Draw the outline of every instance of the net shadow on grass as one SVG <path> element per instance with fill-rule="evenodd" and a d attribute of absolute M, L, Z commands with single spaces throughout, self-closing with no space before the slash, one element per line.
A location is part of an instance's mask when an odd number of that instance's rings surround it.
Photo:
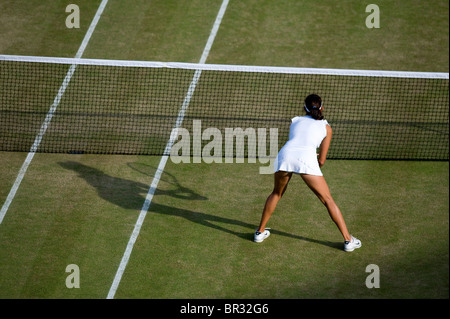
<path fill-rule="evenodd" d="M 144 201 L 150 185 L 139 182 L 109 175 L 99 169 L 92 167 L 74 161 L 58 162 L 58 164 L 65 169 L 74 171 L 92 187 L 97 191 L 99 197 L 117 206 L 125 209 L 140 210 Z M 245 240 L 252 241 L 254 232 L 256 225 L 239 220 L 170 206 L 152 202 L 149 209 L 151 213 L 174 216 L 183 218 L 191 222 L 230 234 L 234 235 Z M 162 175 L 166 175 L 172 180 L 171 184 L 175 185 L 174 189 L 168 190 L 157 189 L 156 195 L 163 195 L 185 200 L 208 200 L 208 198 L 199 194 L 193 190 L 182 186 L 174 176 L 166 172 Z M 342 250 L 342 243 L 318 240 L 281 231 L 275 229 L 271 229 L 272 234 L 305 241 L 330 247 L 336 249 Z M 224 224 L 232 226 L 237 226 L 249 229 L 249 232 L 240 232 L 218 225 L 219 224 Z"/>

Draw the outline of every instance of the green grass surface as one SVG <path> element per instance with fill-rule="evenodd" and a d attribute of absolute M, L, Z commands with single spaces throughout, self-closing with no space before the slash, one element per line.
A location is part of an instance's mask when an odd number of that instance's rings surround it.
<path fill-rule="evenodd" d="M 382 0 L 376 2 L 380 9 L 380 29 L 367 29 L 365 22 L 368 15 L 364 10 L 369 3 L 350 0 L 336 2 L 332 0 L 320 1 L 293 1 L 249 0 L 232 2 L 222 26 L 221 33 L 215 44 L 215 49 L 208 60 L 213 63 L 264 65 L 356 69 L 448 72 L 449 32 L 448 1 L 436 0 L 424 2 L 419 0 L 404 1 Z"/>
<path fill-rule="evenodd" d="M 65 26 L 66 19 L 69 14 L 65 12 L 66 6 L 75 2 L 62 0 L 52 1 L 26 0 L 20 0 L 16 1 L 2 1 L 0 4 L 0 28 L 2 31 L 0 38 L 0 54 L 45 56 L 74 57 L 87 31 L 101 1 L 97 0 L 81 0 L 76 2 L 80 9 L 80 29 L 70 29 Z"/>
<path fill-rule="evenodd" d="M 130 60 L 172 61 L 197 63 L 200 59 L 203 49 L 206 44 L 209 34 L 222 1 L 218 0 L 207 1 L 201 0 L 177 0 L 151 1 L 139 0 L 132 3 L 125 1 L 111 1 L 108 6 L 89 47 L 86 51 L 84 57 L 89 58 L 123 59 Z"/>
<path fill-rule="evenodd" d="M 365 11 L 366 4 L 353 0 L 340 1 L 338 5 L 333 1 L 295 1 L 248 0 L 230 2 L 217 39 L 207 63 L 291 66 L 304 67 L 372 69 L 441 72 L 448 72 L 449 36 L 448 1 L 442 0 L 401 2 L 390 0 L 381 0 L 376 3 L 380 8 L 380 29 L 368 29 L 364 23 L 368 15 Z M 185 0 L 141 1 L 130 3 L 123 1 L 110 1 L 83 57 L 90 58 L 198 62 L 221 2 L 217 0 L 205 2 L 201 0 L 189 1 Z M 0 26 L 3 31 L 0 37 L 0 53 L 5 54 L 37 55 L 73 57 L 101 1 L 77 1 L 81 14 L 81 29 L 67 29 L 64 24 L 68 14 L 64 10 L 71 1 L 19 1 L 0 3 Z"/>
<path fill-rule="evenodd" d="M 323 170 L 332 192 L 343 213 L 351 233 L 362 240 L 363 247 L 352 253 L 342 252 L 342 238 L 321 204 L 298 178 L 294 178 L 270 222 L 273 235 L 259 246 L 251 241 L 266 198 L 272 187 L 272 175 L 259 175 L 259 164 L 174 164 L 169 160 L 115 298 L 448 298 L 449 223 L 449 162 L 328 161 Z M 156 156 L 119 156 L 36 154 L 0 227 L 0 298 L 106 298 L 160 158 Z M 378 1 L 381 11 L 381 30 L 368 30 L 365 26 L 365 7 L 358 1 L 278 1 L 231 0 L 207 63 L 212 63 L 448 72 L 448 1 Z M 109 1 L 83 57 L 94 58 L 198 62 L 221 1 L 165 1 Z M 0 3 L 0 54 L 13 54 L 74 57 L 100 1 L 77 1 L 81 11 L 81 29 L 65 29 L 65 8 L 71 1 L 12 1 Z M 0 203 L 4 203 L 27 153 L 1 152 L 0 157 Z M 68 289 L 65 285 L 67 264 L 77 264 L 80 268 L 80 289 Z M 365 285 L 369 263 L 380 266 L 380 289 L 368 289 Z"/>
<path fill-rule="evenodd" d="M 322 205 L 307 188 L 298 176 L 294 177 L 270 222 L 273 235 L 261 245 L 252 242 L 253 232 L 258 223 L 265 199 L 271 190 L 272 176 L 258 174 L 259 164 L 178 164 L 169 163 L 163 175 L 117 294 L 119 298 L 445 298 L 448 294 L 448 163 L 412 162 L 328 161 L 324 171 L 332 192 L 344 215 L 350 231 L 362 240 L 364 247 L 353 253 L 342 252 L 342 238 Z M 2 298 L 104 298 L 135 222 L 158 163 L 158 157 L 71 155 L 38 154 L 2 225 L 0 257 L 2 272 L 0 284 Z M 370 264 L 378 264 L 381 274 L 381 289 L 368 289 L 365 285 L 365 267 Z M 73 263 L 80 267 L 81 289 L 65 288 L 65 266 Z M 262 289 L 254 290 L 260 281 L 264 283 Z"/>
<path fill-rule="evenodd" d="M 118 297 L 232 298 L 238 296 L 246 298 L 444 298 L 448 293 L 448 209 L 447 186 L 432 194 L 425 190 L 436 184 L 448 185 L 448 164 L 432 163 L 329 161 L 324 170 L 331 189 L 345 216 L 350 231 L 363 240 L 363 248 L 353 254 L 343 253 L 341 236 L 322 205 L 307 188 L 298 176 L 293 181 L 268 225 L 274 234 L 260 246 L 252 242 L 253 231 L 259 220 L 264 201 L 271 191 L 272 175 L 257 175 L 259 165 L 230 165 L 230 169 L 220 168 L 220 164 L 212 165 L 168 165 L 150 211 L 151 221 L 145 224 Z M 371 290 L 365 286 L 365 267 L 373 262 L 381 268 L 381 290 Z M 399 197 L 408 199 L 399 203 Z"/>

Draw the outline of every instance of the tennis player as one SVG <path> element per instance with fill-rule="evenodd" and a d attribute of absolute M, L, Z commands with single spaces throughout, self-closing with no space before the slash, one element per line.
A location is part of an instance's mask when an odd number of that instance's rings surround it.
<path fill-rule="evenodd" d="M 344 238 L 344 251 L 352 251 L 357 248 L 361 247 L 361 241 L 349 234 L 343 217 L 339 208 L 336 204 L 331 195 L 327 184 L 320 169 L 325 163 L 332 136 L 332 129 L 322 114 L 323 110 L 322 100 L 320 96 L 313 94 L 306 97 L 304 108 L 306 112 L 306 116 L 298 116 L 293 118 L 290 126 L 289 139 L 279 152 L 274 164 L 274 189 L 267 199 L 265 205 L 262 215 L 260 224 L 254 235 L 254 241 L 259 243 L 270 236 L 270 231 L 265 228 L 268 221 L 275 209 L 278 202 L 283 195 L 291 178 L 293 173 L 299 174 L 307 185 L 317 196 L 326 207 L 331 218 L 337 226 L 339 230 Z M 319 147 L 319 154 L 315 153 Z"/>

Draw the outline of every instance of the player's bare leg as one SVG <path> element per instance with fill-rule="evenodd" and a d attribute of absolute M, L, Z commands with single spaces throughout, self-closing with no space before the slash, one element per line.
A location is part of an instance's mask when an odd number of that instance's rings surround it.
<path fill-rule="evenodd" d="M 279 200 L 280 200 L 286 190 L 288 184 L 292 176 L 292 173 L 281 171 L 279 171 L 274 174 L 274 188 L 272 192 L 268 197 L 266 201 L 261 220 L 259 227 L 257 230 L 259 232 L 263 232 L 267 223 L 275 209 Z"/>
<path fill-rule="evenodd" d="M 317 176 L 304 174 L 300 174 L 302 178 L 308 186 L 317 196 L 325 206 L 327 209 L 331 218 L 337 226 L 346 242 L 351 240 L 351 236 L 348 231 L 343 217 L 341 212 L 339 208 L 332 197 L 328 186 L 323 176 Z"/>

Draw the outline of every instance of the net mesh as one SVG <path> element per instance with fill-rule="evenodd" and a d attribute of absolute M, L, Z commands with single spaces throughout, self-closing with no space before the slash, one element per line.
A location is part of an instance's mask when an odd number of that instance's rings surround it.
<path fill-rule="evenodd" d="M 320 94 L 324 102 L 324 115 L 333 128 L 333 139 L 327 158 L 336 159 L 439 160 L 449 160 L 449 116 L 448 73 L 386 73 L 374 71 L 356 72 L 335 70 L 329 71 L 323 70 L 177 64 L 138 63 L 134 65 L 118 61 L 59 59 L 47 60 L 0 57 L 0 151 L 29 151 L 61 153 L 124 154 L 169 155 L 166 147 L 175 124 L 180 118 L 180 108 L 185 104 L 181 127 L 192 133 L 194 121 L 201 121 L 201 129 L 216 128 L 225 136 L 225 128 L 262 128 L 278 130 L 279 149 L 288 139 L 290 118 L 304 114 L 302 106 L 305 97 L 312 93 Z M 203 147 L 212 140 L 205 138 L 196 147 Z M 251 142 L 248 137 L 245 148 L 246 155 Z M 199 77 L 194 76 L 197 70 L 202 70 Z M 191 87 L 195 78 L 195 88 Z"/>

